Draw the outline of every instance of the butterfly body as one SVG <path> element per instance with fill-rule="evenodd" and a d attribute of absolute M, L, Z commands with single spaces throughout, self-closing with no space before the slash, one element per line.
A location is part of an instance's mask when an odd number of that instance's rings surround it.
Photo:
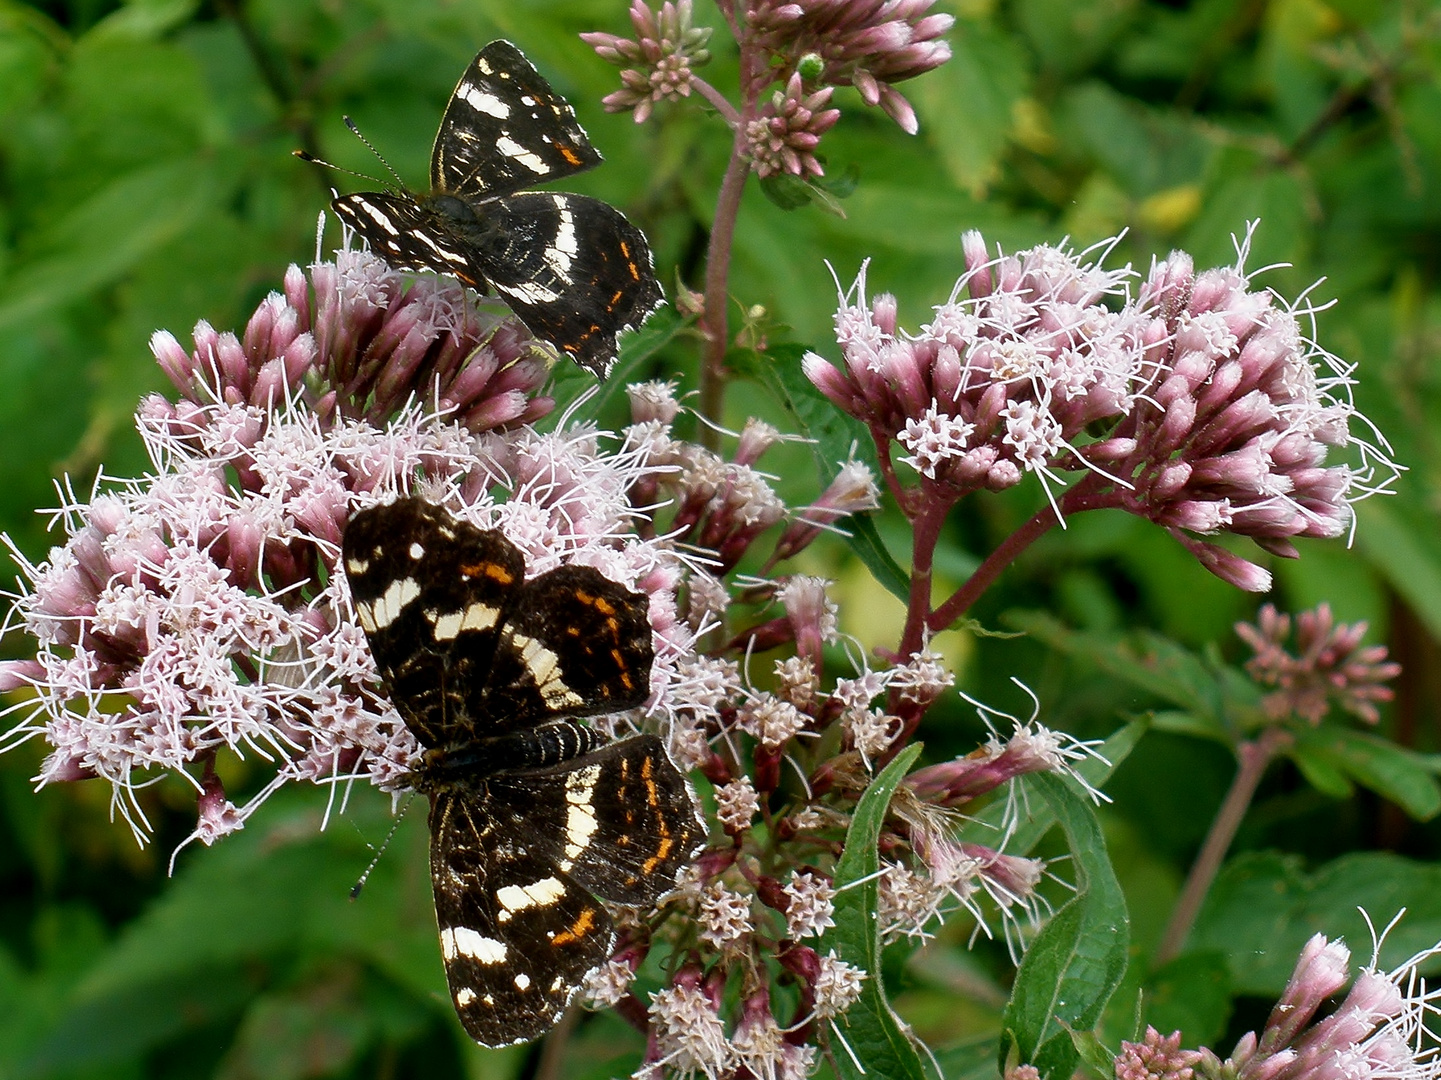
<path fill-rule="evenodd" d="M 497 292 L 534 334 L 603 378 L 614 362 L 619 334 L 640 324 L 663 300 L 645 236 L 617 210 L 600 200 L 570 193 L 523 191 L 529 186 L 582 172 L 602 161 L 569 107 L 512 44 L 498 40 L 482 49 L 455 87 L 432 148 L 429 194 L 365 192 L 339 196 L 332 203 L 335 213 L 395 269 L 449 273 L 473 288 Z"/>
<path fill-rule="evenodd" d="M 343 537 L 342 561 L 359 618 L 392 701 L 425 750 L 411 773 L 412 787 L 430 797 L 431 871 L 442 954 L 453 1005 L 470 1035 L 485 1046 L 502 1046 L 535 1038 L 554 1024 L 588 970 L 606 961 L 614 944 L 613 921 L 600 901 L 648 907 L 670 890 L 705 838 L 688 784 L 653 734 L 611 741 L 578 718 L 639 706 L 649 694 L 652 648 L 647 598 L 610 581 L 593 568 L 565 565 L 526 581 L 523 554 L 499 532 L 481 530 L 420 499 L 403 499 L 357 512 Z"/>

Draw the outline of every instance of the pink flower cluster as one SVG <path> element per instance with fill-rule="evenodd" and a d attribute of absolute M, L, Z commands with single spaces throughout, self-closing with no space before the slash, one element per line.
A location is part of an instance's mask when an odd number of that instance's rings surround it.
<path fill-rule="evenodd" d="M 913 108 L 892 85 L 938 67 L 952 57 L 949 45 L 940 38 L 955 24 L 952 15 L 931 12 L 935 0 L 752 0 L 744 6 L 746 25 L 783 79 L 806 67 L 805 78 L 816 84 L 830 86 L 853 85 L 867 105 L 878 105 L 911 135 L 918 129 Z"/>
<path fill-rule="evenodd" d="M 1378 971 L 1374 961 L 1351 980 L 1348 974 L 1350 953 L 1345 945 L 1316 934 L 1305 944 L 1289 983 L 1259 1034 L 1247 1032 L 1224 1062 L 1211 1049 L 1181 1050 L 1179 1032 L 1165 1038 L 1149 1028 L 1142 1043 L 1125 1042 L 1113 1065 L 1116 1080 L 1385 1080 L 1434 1078 L 1441 1063 L 1431 1025 L 1441 1005 L 1436 991 L 1428 988 L 1417 972 L 1437 955 L 1435 948 L 1411 958 L 1390 972 Z M 1327 1006 L 1343 989 L 1347 991 L 1339 1005 Z"/>
<path fill-rule="evenodd" d="M 1295 615 L 1296 654 L 1286 648 L 1294 621 L 1269 604 L 1262 607 L 1256 624 L 1237 623 L 1234 630 L 1255 652 L 1245 667 L 1260 684 L 1278 688 L 1263 700 L 1263 707 L 1274 720 L 1296 715 L 1315 725 L 1325 717 L 1333 703 L 1371 725 L 1380 721 L 1377 703 L 1392 700 L 1394 692 L 1386 683 L 1400 674 L 1401 665 L 1387 660 L 1388 650 L 1384 645 L 1361 647 L 1368 623 L 1336 624 L 1328 604 L 1323 603 L 1315 609 Z"/>
<path fill-rule="evenodd" d="M 287 275 L 288 300 L 267 298 L 242 338 L 197 327 L 195 354 L 184 353 L 169 335 L 156 335 L 156 353 L 188 395 L 177 404 L 155 395 L 142 402 L 136 421 L 154 470 L 142 479 L 108 482 L 85 501 L 69 495 L 59 511 L 68 539 L 37 566 L 11 548 L 24 573 L 7 628 L 25 630 L 37 643 L 35 658 L 3 664 L 0 687 L 32 691 L 12 708 L 24 714 L 6 742 L 42 736 L 53 748 L 39 775 L 42 783 L 101 776 L 112 784 L 114 805 L 142 840 L 149 828 L 135 790 L 161 770 L 175 771 L 196 786 L 201 817 L 195 836 L 208 842 L 236 828 L 280 784 L 295 779 L 326 781 L 358 773 L 389 789 L 404 783 L 416 743 L 377 688 L 372 662 L 335 565 L 342 531 L 355 508 L 415 490 L 511 537 L 537 574 L 564 560 L 582 562 L 654 596 L 656 710 L 665 714 L 664 687 L 691 641 L 690 629 L 675 619 L 674 590 L 679 564 L 673 550 L 633 534 L 628 494 L 652 468 L 642 454 L 605 454 L 594 431 L 544 436 L 525 429 L 477 434 L 477 428 L 546 411 L 550 403 L 527 396 L 544 374 L 512 327 L 460 309 L 464 297 L 422 281 L 407 288 L 366 254 L 341 251 L 338 264 L 319 264 L 310 272 L 317 298 L 311 308 L 299 270 Z M 213 774 L 217 754 L 261 757 L 277 764 L 273 782 L 243 809 L 229 804 Z M 411 395 L 379 426 L 367 414 L 407 385 L 448 412 L 437 417 Z M 499 487 L 511 493 L 503 505 L 491 495 Z"/>
<path fill-rule="evenodd" d="M 887 468 L 887 481 L 903 505 L 954 501 L 976 490 L 1012 487 L 1029 472 L 1041 476 L 1058 519 L 1083 510 L 1117 506 L 1162 524 L 1209 569 L 1242 588 L 1269 588 L 1268 572 L 1202 537 L 1228 531 L 1250 537 L 1272 554 L 1294 558 L 1293 537 L 1338 537 L 1352 521 L 1350 502 L 1386 487 L 1397 470 L 1380 449 L 1350 429 L 1354 419 L 1366 424 L 1348 398 L 1349 370 L 1303 335 L 1296 315 L 1269 292 L 1253 292 L 1239 267 L 1196 274 L 1180 252 L 1156 265 L 1134 299 L 1128 297 L 1129 268 L 1110 270 L 1049 245 L 991 258 L 978 232 L 963 237 L 966 272 L 918 334 L 899 328 L 897 299 L 885 293 L 866 301 L 864 270 L 841 300 L 835 327 L 844 362 L 838 366 L 812 352 L 805 359 L 805 373 L 837 406 L 868 424 Z M 919 480 L 910 499 L 890 465 L 894 443 Z M 1326 463 L 1329 449 L 1355 446 L 1359 466 Z M 1087 475 L 1058 497 L 1062 472 L 1079 470 Z"/>
<path fill-rule="evenodd" d="M 693 0 L 665 0 L 658 12 L 653 12 L 644 0 L 633 0 L 629 13 L 636 36 L 634 40 L 603 32 L 590 32 L 579 35 L 601 58 L 625 68 L 621 71 L 622 88 L 606 96 L 602 103 L 609 112 L 632 111 L 636 123 L 642 123 L 650 117 L 655 104 L 663 100 L 677 101 L 692 94 L 693 69 L 709 62 L 710 55 L 706 47 L 712 32 L 709 27 L 693 27 Z"/>

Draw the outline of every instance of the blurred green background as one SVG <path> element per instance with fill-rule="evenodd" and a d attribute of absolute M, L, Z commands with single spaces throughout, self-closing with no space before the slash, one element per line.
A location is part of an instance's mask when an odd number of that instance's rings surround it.
<path fill-rule="evenodd" d="M 1365 619 L 1406 668 L 1381 729 L 1433 772 L 1441 691 L 1441 450 L 1438 446 L 1441 242 L 1441 6 L 1405 0 L 978 0 L 938 5 L 956 16 L 952 63 L 901 88 L 916 105 L 922 131 L 911 139 L 848 90 L 835 95 L 845 115 L 823 144 L 832 172 L 856 164 L 861 180 L 841 217 L 777 209 L 751 184 L 738 231 L 731 294 L 770 344 L 803 343 L 833 357 L 831 262 L 843 283 L 871 256 L 870 288 L 898 294 L 903 325 L 920 324 L 960 274 L 959 233 L 976 227 L 1008 250 L 1068 235 L 1079 248 L 1128 228 L 1111 266 L 1188 249 L 1201 267 L 1233 262 L 1232 234 L 1261 218 L 1250 267 L 1288 262 L 1260 280 L 1291 297 L 1322 276 L 1320 341 L 1358 368 L 1357 399 L 1408 468 L 1393 496 L 1363 503 L 1354 545 L 1305 543 L 1301 561 L 1276 563 L 1275 604 L 1295 611 L 1327 599 L 1343 620 Z M 133 476 L 147 467 L 130 421 L 139 394 L 166 387 L 146 345 L 156 327 L 185 338 L 196 319 L 236 330 L 292 262 L 309 263 L 328 191 L 367 185 L 296 161 L 297 146 L 364 173 L 380 167 L 340 123 L 347 112 L 411 184 L 422 185 L 434 129 L 453 83 L 479 46 L 500 35 L 515 41 L 573 104 L 608 163 L 567 186 L 614 201 L 649 233 L 666 290 L 700 285 L 708 222 L 730 139 L 715 117 L 665 107 L 644 127 L 598 106 L 618 79 L 575 35 L 584 30 L 631 31 L 621 0 L 517 4 L 500 0 L 167 0 L 0 3 L 0 524 L 33 559 L 44 555 L 55 477 Z M 0 1077 L 526 1077 L 542 1067 L 538 1049 L 480 1052 L 467 1043 L 444 998 L 425 871 L 423 814 L 414 807 L 359 903 L 344 898 L 387 826 L 385 799 L 361 790 L 321 834 L 327 791 L 298 789 L 274 798 L 243 833 L 166 863 L 193 823 L 193 793 L 170 781 L 146 792 L 157 840 L 139 851 L 97 782 L 30 791 L 41 748 L 28 744 L 0 760 Z M 1357 767 L 1302 771 L 1287 762 L 1269 775 L 1187 954 L 1145 985 L 1145 1016 L 1220 1047 L 1263 1018 L 1307 932 L 1345 932 L 1360 955 L 1368 953 L 1357 902 L 1382 921 L 1409 903 L 1403 946 L 1441 940 L 1433 797 Z M 1031 707 L 1012 674 L 1039 693 L 1045 723 L 1094 738 L 1147 711 L 1186 706 L 1097 660 L 1125 632 L 1149 629 L 1218 664 L 1245 658 L 1229 627 L 1261 602 L 1212 578 L 1159 529 L 1119 513 L 1080 517 L 1030 550 L 974 612 L 987 628 L 1019 626 L 1017 610 L 1040 610 L 1091 637 L 944 635 L 966 692 L 1024 716 Z M 1127 1036 L 1153 943 L 1233 768 L 1225 745 L 1161 723 L 1116 773 L 1103 819 L 1133 917 L 1136 964 L 1108 1039 Z M 985 1070 L 1011 968 L 1002 945 L 965 946 L 970 926 L 958 920 L 921 956 L 889 972 L 905 1013 L 954 1071 Z M 805 568 L 835 577 L 844 627 L 870 645 L 893 641 L 900 609 L 838 545 L 808 554 Z M 938 565 L 955 584 L 1042 500 L 1030 485 L 963 508 Z M 600 1016 L 580 1028 L 564 1076 L 610 1076 L 634 1069 L 640 1048 L 617 1020 Z M 923 733 L 931 761 L 969 750 L 985 732 L 957 698 L 938 708 Z M 819 484 L 800 449 L 763 460 L 796 506 L 813 498 Z M 681 337 L 643 373 L 694 385 L 695 341 Z M 754 410 L 787 427 L 784 414 L 743 383 L 730 395 L 732 427 Z M 721 30 L 706 77 L 729 92 L 735 65 Z M 236 763 L 226 785 L 241 797 L 264 773 Z M 906 537 L 884 516 L 880 533 L 904 557 Z M 21 656 L 25 639 L 12 633 L 0 648 Z M 695 21 L 723 26 L 704 0 Z"/>

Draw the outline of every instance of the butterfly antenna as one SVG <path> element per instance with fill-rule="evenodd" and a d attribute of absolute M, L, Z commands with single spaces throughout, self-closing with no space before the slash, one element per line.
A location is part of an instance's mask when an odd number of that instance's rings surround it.
<path fill-rule="evenodd" d="M 394 179 L 401 190 L 407 190 L 404 182 L 388 161 L 363 134 L 350 116 L 346 115 L 343 120 L 347 127 L 372 153 L 385 167 Z"/>
<path fill-rule="evenodd" d="M 349 896 L 351 901 L 356 900 L 391 842 L 403 819 L 414 796 L 412 791 L 402 805 L 400 811 L 385 838 L 371 861 L 350 891 Z"/>
<path fill-rule="evenodd" d="M 385 181 L 378 178 L 339 166 L 319 158 L 302 149 L 292 150 L 292 155 L 304 161 L 360 178 L 374 184 L 384 187 L 388 186 Z"/>

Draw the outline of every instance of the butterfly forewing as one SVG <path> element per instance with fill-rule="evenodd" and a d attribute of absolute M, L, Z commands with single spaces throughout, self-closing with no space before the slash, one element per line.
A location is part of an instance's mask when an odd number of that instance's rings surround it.
<path fill-rule="evenodd" d="M 485 717 L 469 708 L 475 687 L 487 684 L 501 628 L 523 582 L 524 558 L 499 532 L 481 530 L 420 499 L 405 499 L 359 512 L 352 518 L 343 538 L 343 559 L 358 617 L 394 704 L 418 739 L 427 747 L 441 746 L 511 728 L 510 717 Z"/>
<path fill-rule="evenodd" d="M 506 194 L 546 181 L 571 175 L 597 165 L 602 160 L 589 141 L 568 103 L 556 93 L 516 47 L 501 39 L 484 47 L 458 82 L 445 111 L 432 150 L 430 181 L 434 191 L 476 198 Z"/>
<path fill-rule="evenodd" d="M 332 201 L 332 208 L 343 223 L 364 237 L 370 248 L 392 268 L 419 272 L 435 271 L 452 274 L 468 285 L 482 289 L 486 284 L 473 265 L 470 253 L 441 214 L 428 204 L 409 197 L 376 192 L 366 192 L 339 196 Z"/>

